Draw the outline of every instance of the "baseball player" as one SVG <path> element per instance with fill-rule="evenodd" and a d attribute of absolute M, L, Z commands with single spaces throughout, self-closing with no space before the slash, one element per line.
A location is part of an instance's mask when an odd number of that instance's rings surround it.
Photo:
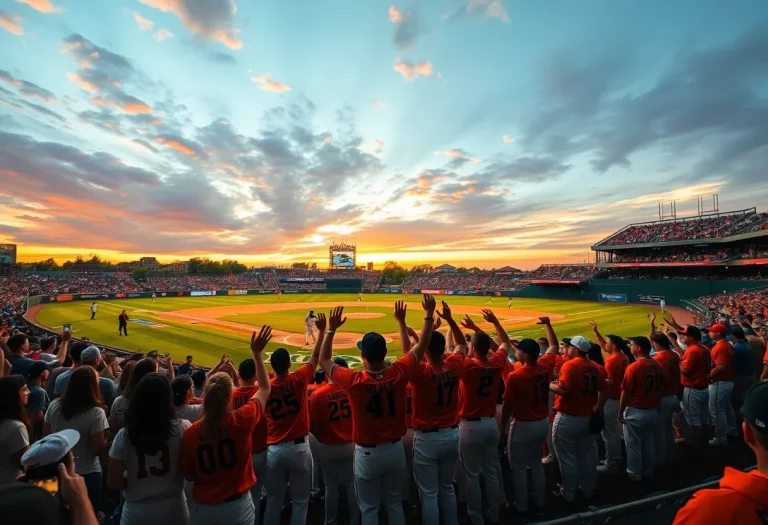
<path fill-rule="evenodd" d="M 603 351 L 610 355 L 605 361 L 606 381 L 608 388 L 607 398 L 604 408 L 604 416 L 605 424 L 601 434 L 605 444 L 606 456 L 605 461 L 596 468 L 599 473 L 617 473 L 619 463 L 621 459 L 621 430 L 619 422 L 619 408 L 622 385 L 626 370 L 629 365 L 629 359 L 614 342 L 616 336 L 610 335 L 605 338 L 601 335 L 595 322 L 591 321 L 590 323 L 598 343 Z"/>
<path fill-rule="evenodd" d="M 310 428 L 317 441 L 317 455 L 322 467 L 322 475 L 325 487 L 325 525 L 333 525 L 337 524 L 338 491 L 341 486 L 346 490 L 350 525 L 359 525 L 360 519 L 355 487 L 353 467 L 354 447 L 352 440 L 352 414 L 348 394 L 331 381 L 316 389 L 310 399 Z M 333 359 L 335 365 L 348 368 L 347 362 L 341 356 Z"/>
<path fill-rule="evenodd" d="M 765 509 L 768 509 L 768 448 L 768 432 L 764 423 L 768 420 L 768 384 L 760 383 L 750 388 L 744 403 L 744 422 L 742 426 L 745 441 L 755 454 L 757 461 L 757 468 L 748 473 L 726 467 L 718 488 L 699 490 L 677 514 L 673 525 L 695 525 L 720 524 L 761 525 L 765 523 Z"/>
<path fill-rule="evenodd" d="M 500 468 L 498 454 L 498 428 L 496 420 L 496 400 L 502 373 L 507 365 L 510 346 L 509 337 L 491 310 L 483 310 L 483 319 L 493 324 L 501 343 L 497 351 L 491 352 L 491 339 L 485 332 L 476 331 L 472 337 L 469 346 L 470 354 L 464 361 L 459 394 L 460 437 L 459 441 L 461 460 L 464 470 L 468 513 L 472 524 L 484 524 L 485 515 L 492 522 L 499 522 L 499 511 L 503 496 L 501 489 L 503 481 L 498 478 Z M 452 320 L 446 319 L 451 327 L 456 342 L 462 341 L 463 335 Z M 487 512 L 484 512 L 480 483 L 481 474 L 486 488 Z"/>
<path fill-rule="evenodd" d="M 322 475 L 319 455 L 318 444 L 319 442 L 311 431 L 308 435 L 308 439 L 310 446 L 310 450 L 312 454 L 312 478 L 311 501 L 321 498 L 321 491 Z M 310 412 L 311 410 L 311 402 L 312 394 L 323 385 L 326 384 L 324 371 L 316 369 L 313 382 L 307 386 L 307 396 Z"/>
<path fill-rule="evenodd" d="M 358 299 L 357 297 L 358 302 L 362 302 L 362 292 L 359 292 L 358 295 Z"/>
<path fill-rule="evenodd" d="M 156 294 L 153 292 L 151 296 L 152 302 L 154 303 L 156 298 Z"/>
<path fill-rule="evenodd" d="M 672 425 L 673 415 L 680 410 L 680 404 L 677 396 L 680 388 L 680 357 L 672 349 L 672 344 L 666 335 L 660 332 L 653 332 L 650 337 L 652 346 L 655 351 L 653 358 L 661 367 L 665 377 L 665 382 L 662 390 L 658 421 L 654 432 L 654 446 L 656 466 L 663 466 L 669 461 L 674 461 L 676 457 L 675 439 Z"/>
<path fill-rule="evenodd" d="M 95 302 L 92 302 L 91 307 L 90 305 L 91 316 L 90 320 L 94 320 L 96 315 L 97 310 L 97 306 Z"/>
<path fill-rule="evenodd" d="M 687 424 L 686 429 L 688 433 L 687 438 L 696 444 L 701 444 L 705 435 L 705 427 L 708 423 L 708 409 L 709 401 L 708 378 L 711 367 L 711 356 L 708 348 L 701 344 L 701 332 L 695 325 L 688 325 L 680 334 L 686 347 L 685 352 L 680 351 L 681 359 L 680 365 L 681 383 L 684 387 L 682 405 L 683 413 Z"/>
<path fill-rule="evenodd" d="M 305 322 L 305 345 L 309 345 L 309 338 L 311 337 L 313 343 L 316 343 L 314 332 L 315 323 L 316 317 L 311 309 L 303 322 Z"/>
<path fill-rule="evenodd" d="M 267 457 L 267 424 L 266 417 L 261 417 L 258 422 L 252 434 L 251 456 L 254 473 L 256 477 L 256 482 L 250 489 L 251 496 L 255 507 L 255 524 L 260 525 L 260 502 L 267 475 L 266 461 Z M 254 359 L 246 359 L 240 363 L 238 370 L 239 382 L 239 387 L 233 391 L 231 398 L 232 410 L 237 410 L 247 403 L 253 396 L 259 388 L 256 382 L 256 365 Z"/>
<path fill-rule="evenodd" d="M 426 353 L 426 362 L 420 363 L 410 382 L 413 388 L 413 425 L 416 430 L 413 448 L 413 468 L 421 499 L 423 523 L 446 523 L 450 525 L 458 525 L 457 507 L 453 481 L 459 454 L 459 416 L 457 412 L 459 381 L 463 373 L 466 350 L 464 343 L 455 347 L 455 353 L 444 356 L 446 345 L 445 337 L 440 332 L 433 332 Z M 453 320 L 449 306 L 443 301 L 443 312 L 437 313 L 461 334 L 460 330 Z"/>
<path fill-rule="evenodd" d="M 265 523 L 269 525 L 279 523 L 286 489 L 290 481 L 292 506 L 291 521 L 292 525 L 304 525 L 306 519 L 312 484 L 312 456 L 308 441 L 309 427 L 309 415 L 307 393 L 307 386 L 313 379 L 326 323 L 324 314 L 314 318 L 320 331 L 312 354 L 309 360 L 295 371 L 290 373 L 291 357 L 286 349 L 278 348 L 270 357 L 270 363 L 276 375 L 272 382 L 271 394 L 266 406 L 266 416 L 268 427 L 267 467 L 269 472 L 266 483 L 267 491 L 267 504 L 265 514 Z"/>
<path fill-rule="evenodd" d="M 661 312 L 664 313 L 665 313 L 665 309 L 666 303 L 664 298 L 662 298 L 659 303 Z"/>
<path fill-rule="evenodd" d="M 538 339 L 539 348 L 545 352 L 538 358 L 538 364 L 552 370 L 552 375 L 551 380 L 556 380 L 559 371 L 563 363 L 563 359 L 559 351 L 559 343 L 555 331 L 551 324 L 550 317 L 540 317 L 537 323 L 543 325 L 546 330 L 547 337 Z M 546 439 L 547 447 L 547 456 L 541 459 L 543 464 L 550 464 L 555 462 L 554 447 L 552 439 L 552 429 L 554 418 L 554 406 L 555 394 L 550 390 L 548 396 L 548 430 Z"/>
<path fill-rule="evenodd" d="M 554 407 L 556 413 L 553 425 L 553 442 L 562 477 L 562 483 L 560 494 L 566 502 L 574 502 L 577 488 L 587 499 L 591 498 L 596 484 L 596 467 L 598 462 L 596 440 L 590 432 L 590 423 L 591 415 L 602 410 L 607 398 L 607 388 L 605 377 L 598 367 L 586 358 L 592 344 L 583 336 L 575 336 L 566 343 L 565 350 L 567 359 L 562 365 L 556 382 L 550 383 L 550 388 L 556 395 Z"/>
<path fill-rule="evenodd" d="M 659 416 L 659 409 L 665 381 L 662 369 L 657 361 L 650 358 L 651 343 L 647 337 L 630 337 L 630 350 L 637 360 L 627 367 L 622 385 L 619 412 L 619 421 L 623 426 L 625 445 L 627 453 L 627 472 L 631 480 L 639 482 L 644 478 L 649 480 L 653 475 L 655 466 L 654 439 L 655 430 Z"/>
<path fill-rule="evenodd" d="M 122 336 L 124 331 L 126 336 L 128 335 L 127 330 L 127 322 L 129 318 L 125 310 L 124 309 L 118 317 L 119 325 L 119 335 Z"/>
<path fill-rule="evenodd" d="M 541 448 L 546 439 L 549 427 L 548 414 L 549 384 L 555 369 L 539 365 L 539 344 L 532 339 L 524 339 L 516 346 L 516 359 L 523 365 L 508 375 L 504 391 L 504 402 L 502 412 L 502 424 L 500 428 L 500 439 L 507 444 L 507 453 L 512 471 L 515 495 L 515 506 L 518 512 L 523 513 L 528 512 L 528 470 L 530 468 L 534 502 L 538 512 L 542 512 L 544 505 L 545 479 L 541 458 Z M 503 433 L 511 415 L 515 418 L 509 429 L 508 436 Z"/>
<path fill-rule="evenodd" d="M 508 300 L 508 310 L 512 310 L 513 306 L 512 305 L 512 297 L 509 297 Z"/>
<path fill-rule="evenodd" d="M 404 473 L 402 501 L 411 503 L 411 491 L 413 479 L 413 448 L 415 436 L 415 431 L 412 420 L 413 394 L 413 387 L 409 382 L 406 388 L 406 433 L 403 438 L 403 442 L 406 459 L 406 468 Z M 408 350 L 403 352 L 404 354 L 410 351 L 410 344 Z"/>
<path fill-rule="evenodd" d="M 232 411 L 230 401 L 233 387 L 231 377 L 225 373 L 216 373 L 208 377 L 203 396 L 203 417 L 186 430 L 182 439 L 181 470 L 186 479 L 194 482 L 193 493 L 194 505 L 192 509 L 190 523 L 194 525 L 213 523 L 230 523 L 242 525 L 252 525 L 255 519 L 254 508 L 249 489 L 256 483 L 251 457 L 253 432 L 263 414 L 263 409 L 270 393 L 270 389 L 267 372 L 262 359 L 262 351 L 271 338 L 271 327 L 264 326 L 257 337 L 255 331 L 250 342 L 256 367 L 257 380 L 264 387 L 255 392 L 250 401 L 237 410 Z"/>
<path fill-rule="evenodd" d="M 710 336 L 715 343 L 711 350 L 711 371 L 709 375 L 709 419 L 714 428 L 714 437 L 708 443 L 712 446 L 727 446 L 727 435 L 737 435 L 735 424 L 735 416 L 731 402 L 734 375 L 733 350 L 732 344 L 725 339 L 727 331 L 726 325 L 717 323 L 708 329 Z"/>
<path fill-rule="evenodd" d="M 419 342 L 406 355 L 389 365 L 384 361 L 387 351 L 385 338 L 376 333 L 367 333 L 358 344 L 365 367 L 364 371 L 354 371 L 332 363 L 332 343 L 335 332 L 347 319 L 342 319 L 343 307 L 337 307 L 331 313 L 326 340 L 323 346 L 320 363 L 326 374 L 348 394 L 353 418 L 353 440 L 355 444 L 354 471 L 362 522 L 366 525 L 377 524 L 379 509 L 383 500 L 387 510 L 389 522 L 395 525 L 404 525 L 404 515 L 401 503 L 403 472 L 405 468 L 405 457 L 402 438 L 406 432 L 405 420 L 406 404 L 406 384 L 413 376 L 431 338 L 435 311 L 435 301 L 431 296 L 425 295 L 422 305 L 426 314 Z M 401 300 L 395 305 L 395 316 L 399 324 L 405 324 L 406 306 Z"/>

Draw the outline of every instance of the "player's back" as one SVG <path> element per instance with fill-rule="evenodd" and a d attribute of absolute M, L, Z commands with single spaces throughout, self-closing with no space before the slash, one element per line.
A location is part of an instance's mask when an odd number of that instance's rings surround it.
<path fill-rule="evenodd" d="M 248 490 L 256 481 L 252 466 L 252 435 L 259 418 L 263 418 L 261 404 L 255 401 L 247 403 L 237 410 L 228 413 L 218 426 L 215 435 L 202 435 L 202 420 L 193 423 L 183 435 L 181 467 L 185 477 L 194 480 L 193 497 L 196 503 L 215 504 Z"/>
<path fill-rule="evenodd" d="M 407 406 L 406 395 L 407 384 L 414 372 L 417 365 L 413 354 L 407 354 L 381 371 L 355 371 L 337 366 L 333 370 L 333 380 L 348 393 L 352 410 L 353 424 L 353 441 L 359 445 L 373 445 L 400 439 L 406 432 L 405 420 Z"/>
<path fill-rule="evenodd" d="M 638 359 L 627 368 L 624 379 L 623 389 L 630 397 L 628 406 L 641 409 L 655 409 L 659 408 L 661 398 L 664 385 L 664 376 L 661 368 L 659 364 L 656 360 L 645 358 L 647 359 Z"/>
<path fill-rule="evenodd" d="M 629 360 L 626 355 L 621 352 L 614 352 L 606 359 L 605 363 L 606 377 L 612 382 L 609 386 L 609 399 L 618 400 L 620 399 L 622 382 L 627 368 L 629 364 Z"/>
<path fill-rule="evenodd" d="M 675 351 L 665 350 L 655 354 L 653 358 L 661 367 L 664 378 L 664 386 L 662 390 L 662 397 L 677 395 L 680 387 L 680 357 Z"/>
<path fill-rule="evenodd" d="M 598 391 L 605 389 L 605 376 L 595 364 L 581 357 L 575 357 L 564 362 L 560 370 L 558 382 L 562 385 L 567 385 L 568 392 L 565 396 L 557 395 L 555 399 L 554 410 L 573 416 L 586 416 L 591 415 L 593 407 L 597 404 Z"/>
<path fill-rule="evenodd" d="M 694 343 L 687 348 L 681 360 L 680 366 L 690 372 L 689 375 L 681 377 L 682 386 L 698 389 L 708 388 L 708 376 L 710 372 L 711 364 L 711 357 L 709 349 L 699 343 Z"/>
<path fill-rule="evenodd" d="M 507 353 L 501 349 L 497 351 L 488 353 L 488 359 L 484 361 L 476 358 L 464 357 L 464 368 L 460 382 L 461 402 L 459 414 L 462 419 L 485 417 L 493 417 L 496 413 L 496 402 L 503 370 L 507 365 Z"/>
<path fill-rule="evenodd" d="M 263 452 L 267 447 L 267 437 L 268 427 L 266 417 L 261 417 L 255 427 L 252 436 L 252 454 Z M 248 403 L 258 390 L 258 386 L 247 386 L 241 387 L 234 390 L 231 397 L 232 410 L 236 410 Z"/>
<path fill-rule="evenodd" d="M 271 382 L 271 391 L 266 406 L 265 412 L 268 428 L 268 444 L 271 445 L 285 442 L 305 437 L 309 432 L 309 417 L 307 391 L 307 387 L 314 375 L 313 367 L 305 363 L 293 372 L 283 375 L 277 375 Z"/>
<path fill-rule="evenodd" d="M 723 381 L 733 381 L 734 377 L 734 365 L 733 347 L 727 340 L 717 341 L 712 348 L 711 355 L 712 368 L 719 366 L 724 366 L 724 370 L 716 380 Z"/>
<path fill-rule="evenodd" d="M 537 421 L 547 418 L 549 413 L 549 387 L 552 370 L 537 364 L 532 366 L 523 366 L 509 374 L 506 381 L 505 390 L 505 401 L 512 403 L 512 414 L 516 421 Z"/>
<path fill-rule="evenodd" d="M 316 431 L 315 436 L 322 444 L 331 445 L 351 442 L 353 429 L 352 412 L 348 394 L 339 386 L 335 384 L 324 384 L 313 392 L 310 402 L 310 418 L 312 426 Z"/>
<path fill-rule="evenodd" d="M 426 362 L 420 363 L 410 383 L 413 389 L 412 414 L 412 420 L 413 428 L 423 430 L 438 429 L 457 425 L 459 421 L 458 408 L 458 400 L 459 380 L 462 374 L 464 359 L 460 354 L 451 354 L 446 357 L 443 365 L 436 365 Z"/>

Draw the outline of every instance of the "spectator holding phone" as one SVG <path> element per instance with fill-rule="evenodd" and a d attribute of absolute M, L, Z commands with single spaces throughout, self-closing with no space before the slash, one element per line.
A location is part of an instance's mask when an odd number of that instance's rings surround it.
<path fill-rule="evenodd" d="M 29 418 L 26 411 L 26 406 L 29 395 L 29 391 L 23 377 L 19 375 L 0 378 L 0 487 L 12 484 L 21 473 L 21 459 L 30 444 L 30 427 Z"/>

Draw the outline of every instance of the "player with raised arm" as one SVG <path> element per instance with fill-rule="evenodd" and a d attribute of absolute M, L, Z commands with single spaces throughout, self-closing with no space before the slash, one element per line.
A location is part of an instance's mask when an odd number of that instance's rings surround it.
<path fill-rule="evenodd" d="M 313 380 L 324 335 L 322 329 L 316 340 L 313 352 L 308 361 L 293 372 L 289 372 L 291 365 L 291 356 L 285 348 L 278 348 L 270 357 L 270 363 L 275 374 L 265 414 L 268 426 L 267 479 L 267 503 L 264 522 L 269 525 L 279 523 L 286 487 L 290 481 L 292 506 L 291 523 L 297 525 L 305 523 L 312 489 L 312 457 L 308 438 L 310 422 L 308 404 L 307 387 Z M 313 323 L 318 317 L 312 316 Z"/>
<path fill-rule="evenodd" d="M 353 440 L 355 444 L 354 471 L 363 523 L 367 525 L 377 524 L 379 509 L 383 501 L 386 507 L 390 525 L 403 525 L 405 520 L 401 504 L 402 484 L 405 459 L 402 438 L 406 432 L 405 416 L 406 408 L 406 384 L 414 375 L 432 336 L 436 300 L 425 294 L 422 304 L 425 312 L 425 318 L 419 341 L 406 355 L 389 365 L 384 361 L 387 353 L 386 341 L 380 334 L 371 332 L 365 335 L 358 344 L 365 367 L 363 371 L 354 371 L 334 364 L 332 360 L 332 345 L 335 331 L 344 324 L 343 307 L 337 307 L 331 312 L 326 338 L 321 352 L 320 365 L 329 377 L 348 394 L 353 415 Z M 396 308 L 404 310 L 405 306 L 399 300 Z"/>
<path fill-rule="evenodd" d="M 538 324 L 543 325 L 546 330 L 546 338 L 539 339 L 539 346 L 545 349 L 543 354 L 538 358 L 538 363 L 548 369 L 552 370 L 552 375 L 551 380 L 555 382 L 560 369 L 563 363 L 563 359 L 559 352 L 559 343 L 556 334 L 549 317 L 544 316 L 539 318 Z M 554 412 L 554 406 L 555 394 L 550 390 L 548 394 L 548 429 L 546 441 L 547 447 L 547 454 L 542 460 L 543 465 L 550 464 L 555 462 L 554 444 L 552 438 L 552 430 L 555 413 Z"/>
<path fill-rule="evenodd" d="M 236 410 L 232 410 L 230 400 L 233 388 L 231 377 L 225 373 L 216 373 L 207 378 L 203 398 L 203 417 L 185 431 L 182 441 L 181 469 L 186 479 L 194 482 L 190 519 L 192 525 L 218 523 L 253 525 L 255 519 L 254 506 L 249 489 L 256 483 L 251 456 L 253 431 L 262 417 L 271 389 L 267 372 L 261 354 L 271 338 L 271 327 L 264 326 L 257 337 L 254 331 L 251 340 L 251 347 L 256 369 L 257 382 L 262 386 L 255 392 L 249 403 Z"/>

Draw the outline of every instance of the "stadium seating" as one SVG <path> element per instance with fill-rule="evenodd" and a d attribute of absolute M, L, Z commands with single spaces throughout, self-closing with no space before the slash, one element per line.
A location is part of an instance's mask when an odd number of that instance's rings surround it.
<path fill-rule="evenodd" d="M 409 289 L 436 290 L 477 291 L 482 290 L 493 275 L 489 272 L 465 273 L 453 273 L 431 272 L 416 274 L 407 280 L 403 287 Z"/>
<path fill-rule="evenodd" d="M 543 265 L 538 268 L 528 276 L 528 280 L 550 280 L 554 281 L 571 280 L 577 280 L 582 281 L 590 279 L 595 273 L 595 269 L 594 265 L 581 265 L 573 264 L 557 265 L 551 264 L 549 265 Z"/>
<path fill-rule="evenodd" d="M 489 291 L 518 291 L 525 287 L 527 284 L 522 282 L 519 275 L 508 274 L 504 273 L 505 274 L 494 274 L 488 281 L 485 286 L 485 289 Z"/>

